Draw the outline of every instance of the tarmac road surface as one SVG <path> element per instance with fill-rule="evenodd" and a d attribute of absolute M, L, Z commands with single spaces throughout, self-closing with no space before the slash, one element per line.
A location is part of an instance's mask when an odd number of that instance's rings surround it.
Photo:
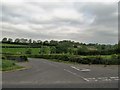
<path fill-rule="evenodd" d="M 3 72 L 2 75 L 2 84 L 3 88 L 118 88 L 118 79 L 119 81 L 118 72 L 118 66 L 116 65 L 112 65 L 105 67 L 102 65 L 86 65 L 70 64 L 55 62 L 53 62 L 49 60 L 41 59 L 29 58 L 29 62 L 27 63 L 19 63 L 24 66 L 29 67 L 28 69 L 19 71 L 9 72 Z"/>

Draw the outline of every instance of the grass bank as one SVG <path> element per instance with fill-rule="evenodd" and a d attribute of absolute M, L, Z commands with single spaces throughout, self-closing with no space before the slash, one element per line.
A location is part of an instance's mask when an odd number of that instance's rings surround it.
<path fill-rule="evenodd" d="M 19 66 L 15 64 L 15 61 L 7 60 L 2 60 L 2 64 L 0 64 L 0 70 L 3 71 L 8 71 L 24 68 L 21 66 Z"/>

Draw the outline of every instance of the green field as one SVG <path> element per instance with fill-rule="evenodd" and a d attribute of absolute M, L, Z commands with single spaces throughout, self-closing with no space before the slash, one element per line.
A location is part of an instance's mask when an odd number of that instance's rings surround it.
<path fill-rule="evenodd" d="M 34 54 L 39 54 L 40 50 L 40 48 L 26 48 L 22 47 L 24 48 L 2 48 L 2 52 L 5 53 L 18 54 L 26 54 L 26 51 L 30 49 L 33 55 Z M 25 46 L 27 45 L 23 45 L 9 44 L 0 44 L 0 46 Z"/>
<path fill-rule="evenodd" d="M 40 50 L 40 48 L 2 48 L 2 52 L 6 53 L 19 54 L 25 54 L 26 51 L 30 49 L 31 49 L 32 54 L 39 54 Z"/>
<path fill-rule="evenodd" d="M 10 44 L 0 44 L 0 46 L 25 46 L 27 45 L 22 45 Z"/>

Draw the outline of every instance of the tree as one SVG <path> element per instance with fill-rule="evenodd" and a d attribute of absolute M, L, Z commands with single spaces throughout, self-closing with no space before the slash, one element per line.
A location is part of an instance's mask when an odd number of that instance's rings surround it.
<path fill-rule="evenodd" d="M 29 41 L 26 39 L 22 38 L 21 40 L 20 38 L 20 43 L 27 43 Z"/>
<path fill-rule="evenodd" d="M 44 48 L 45 47 L 41 46 L 39 54 L 42 54 L 43 56 L 44 52 Z"/>
<path fill-rule="evenodd" d="M 69 47 L 68 52 L 70 55 L 74 55 L 77 54 L 77 49 L 75 48 L 70 48 Z"/>
<path fill-rule="evenodd" d="M 43 45 L 49 45 L 49 42 L 47 40 L 43 42 Z"/>
<path fill-rule="evenodd" d="M 60 41 L 56 47 L 56 52 L 59 53 L 68 53 L 69 52 L 69 48 L 73 48 L 74 46 L 72 42 L 71 41 L 63 40 L 64 41 Z"/>
<path fill-rule="evenodd" d="M 42 44 L 42 41 L 41 40 L 37 40 L 38 45 L 39 44 Z"/>
<path fill-rule="evenodd" d="M 32 43 L 32 39 L 29 39 L 28 42 L 30 45 Z"/>
<path fill-rule="evenodd" d="M 78 48 L 78 55 L 84 55 L 88 54 L 88 48 L 85 46 L 81 46 L 83 47 Z"/>
<path fill-rule="evenodd" d="M 19 38 L 15 39 L 14 43 L 15 42 L 16 43 L 20 43 L 20 39 Z"/>
<path fill-rule="evenodd" d="M 51 53 L 50 49 L 51 48 L 47 46 L 47 47 L 44 48 L 45 52 L 44 50 L 45 54 L 50 54 Z"/>
<path fill-rule="evenodd" d="M 50 48 L 51 54 L 55 54 L 56 52 L 56 48 L 57 47 L 53 46 Z"/>
<path fill-rule="evenodd" d="M 8 43 L 12 43 L 13 41 L 10 37 L 8 40 Z"/>
<path fill-rule="evenodd" d="M 42 46 L 39 53 L 42 54 L 50 54 L 51 53 L 50 48 L 51 47 L 46 46 Z"/>
<path fill-rule="evenodd" d="M 51 40 L 50 43 L 51 46 L 55 46 L 58 45 L 58 41 Z"/>
<path fill-rule="evenodd" d="M 33 42 L 33 44 L 36 44 L 37 43 L 34 39 Z"/>
<path fill-rule="evenodd" d="M 8 42 L 6 37 L 2 39 L 3 44 L 4 43 Z"/>

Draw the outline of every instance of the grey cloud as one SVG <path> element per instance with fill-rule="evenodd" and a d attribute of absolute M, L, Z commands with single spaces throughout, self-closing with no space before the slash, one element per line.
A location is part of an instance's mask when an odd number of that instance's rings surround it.
<path fill-rule="evenodd" d="M 118 10 L 116 2 L 115 4 L 107 4 L 109 5 L 103 4 L 93 5 L 89 7 L 87 7 L 88 9 L 89 10 L 94 14 L 96 15 L 95 21 L 94 21 L 93 25 L 103 25 L 107 27 L 107 26 L 111 27 L 115 27 L 114 28 L 117 26 L 117 15 L 114 15 L 112 14 L 117 13 L 117 8 Z"/>
<path fill-rule="evenodd" d="M 8 4 L 4 3 L 2 6 L 2 19 L 3 23 L 2 25 L 3 31 L 2 29 L 3 37 L 6 36 L 15 38 L 19 36 L 20 37 L 30 38 L 37 39 L 43 39 L 41 40 L 48 39 L 59 39 L 57 40 L 66 39 L 71 39 L 77 41 L 85 42 L 89 43 L 90 42 L 111 43 L 115 43 L 118 41 L 116 40 L 117 36 L 116 32 L 117 30 L 117 15 L 114 14 L 117 13 L 117 4 L 112 3 L 114 4 L 94 3 L 76 3 L 78 2 L 72 3 L 63 3 L 65 2 L 59 3 L 52 3 L 48 2 L 44 3 L 37 3 L 30 2 L 26 3 L 17 5 Z M 54 9 L 59 10 L 59 9 L 63 9 L 64 11 L 64 8 L 70 10 L 74 10 L 78 15 L 82 14 L 83 15 L 82 20 L 83 18 L 83 21 L 78 18 L 78 19 L 67 18 L 57 17 L 53 14 Z M 59 13 L 62 15 L 64 15 L 64 13 Z M 7 25 L 4 25 L 4 23 L 7 23 Z M 70 30 L 73 29 L 72 31 Z"/>
<path fill-rule="evenodd" d="M 113 14 L 117 13 L 118 7 L 117 8 L 117 3 L 108 3 L 110 4 L 102 3 L 82 3 L 82 5 L 79 4 L 81 3 L 75 3 L 75 6 L 79 12 L 84 12 L 85 15 L 88 15 L 88 17 L 95 16 L 95 19 L 93 23 L 91 24 L 96 25 L 102 25 L 112 27 L 117 27 L 117 21 L 118 17 L 117 19 L 117 14 L 115 15 Z"/>

